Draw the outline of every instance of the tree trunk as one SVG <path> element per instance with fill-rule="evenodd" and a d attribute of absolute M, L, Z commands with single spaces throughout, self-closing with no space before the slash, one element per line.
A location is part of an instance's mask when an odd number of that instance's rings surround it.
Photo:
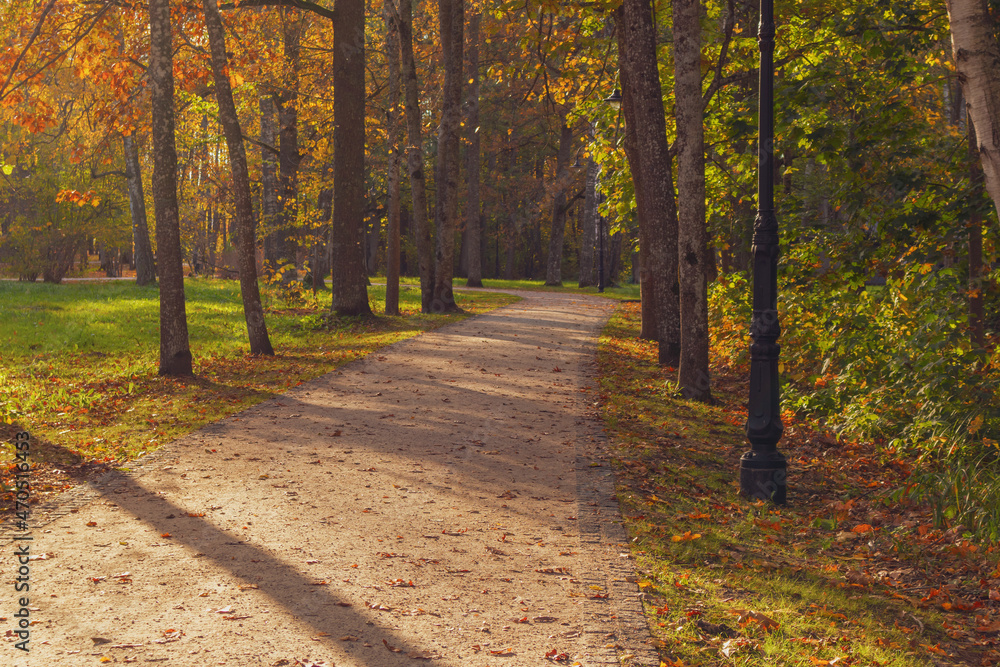
<path fill-rule="evenodd" d="M 467 260 L 467 287 L 482 287 L 482 230 L 481 207 L 479 190 L 480 182 L 480 162 L 481 158 L 479 108 L 479 39 L 480 13 L 476 12 L 469 20 L 469 50 L 467 57 L 468 79 L 466 125 L 468 143 L 466 161 L 467 194 L 466 233 L 468 251 Z"/>
<path fill-rule="evenodd" d="M 133 134 L 123 136 L 123 145 L 130 210 L 133 227 L 133 265 L 136 271 L 136 284 L 140 286 L 152 284 L 156 281 L 155 264 L 149 235 L 138 150 Z"/>
<path fill-rule="evenodd" d="M 285 8 L 283 12 L 283 51 L 288 78 L 278 98 L 279 148 L 279 195 L 278 228 L 275 236 L 277 260 L 282 269 L 282 281 L 287 282 L 297 277 L 292 267 L 297 268 L 297 257 L 295 237 L 297 223 L 298 169 L 300 161 L 298 138 L 299 71 L 301 62 L 301 41 L 304 25 L 303 15 L 299 9 Z"/>
<path fill-rule="evenodd" d="M 678 156 L 678 248 L 680 325 L 680 361 L 677 381 L 684 398 L 711 402 L 707 294 L 708 235 L 705 218 L 705 172 L 703 104 L 701 80 L 701 47 L 700 0 L 673 0 L 673 31 L 675 78 L 674 82 Z"/>
<path fill-rule="evenodd" d="M 401 0 L 399 28 L 400 36 L 400 48 L 405 90 L 405 111 L 408 137 L 407 164 L 411 188 L 413 224 L 413 232 L 417 250 L 421 292 L 422 312 L 431 312 L 434 282 L 432 249 L 425 184 L 422 129 L 422 117 L 418 102 L 419 91 L 412 42 L 412 0 Z"/>
<path fill-rule="evenodd" d="M 578 287 L 585 287 L 597 285 L 595 257 L 596 258 L 595 246 L 597 242 L 597 197 L 598 165 L 592 158 L 588 157 L 586 162 L 584 203 L 580 221 L 581 231 L 579 253 L 579 268 Z"/>
<path fill-rule="evenodd" d="M 455 302 L 452 287 L 455 257 L 454 241 L 457 224 L 459 165 L 459 131 L 461 120 L 461 106 L 464 16 L 464 0 L 439 0 L 439 22 L 445 73 L 444 77 L 442 110 L 438 133 L 438 152 L 435 179 L 437 191 L 435 211 L 436 245 L 432 310 L 436 312 L 451 312 L 460 311 Z"/>
<path fill-rule="evenodd" d="M 399 34 L 395 0 L 385 0 L 383 10 L 387 29 L 386 42 L 388 73 L 387 107 L 388 161 L 388 196 L 385 309 L 385 315 L 399 315 L 400 239 L 400 154 L 399 150 L 400 136 L 399 120 L 400 86 L 399 80 L 400 68 Z"/>
<path fill-rule="evenodd" d="M 264 272 L 272 276 L 280 265 L 283 252 L 283 242 L 277 228 L 279 224 L 278 175 L 277 130 L 275 120 L 276 111 L 273 96 L 269 93 L 265 93 L 259 99 L 260 113 L 261 175 L 261 203 L 260 207 L 261 225 L 267 232 L 264 244 Z"/>
<path fill-rule="evenodd" d="M 566 222 L 567 199 L 566 192 L 569 182 L 569 161 L 572 145 L 572 132 L 564 116 L 561 125 L 559 146 L 557 155 L 556 178 L 556 194 L 553 202 L 545 284 L 549 286 L 562 286 L 561 274 L 564 236 Z"/>
<path fill-rule="evenodd" d="M 237 248 L 238 264 L 241 292 L 251 354 L 260 355 L 274 355 L 267 331 L 257 278 L 255 221 L 253 212 L 245 146 L 230 83 L 224 29 L 216 0 L 203 0 L 206 26 L 209 38 L 212 68 L 220 119 L 226 139 L 232 180 L 236 222 L 238 233 Z"/>
<path fill-rule="evenodd" d="M 365 137 L 365 100 L 364 0 L 339 0 L 334 24 L 333 65 L 335 130 L 334 135 L 334 184 L 332 250 L 333 257 L 332 292 L 332 310 L 338 315 L 370 315 L 371 311 L 368 299 L 363 247 L 365 195 L 364 181 Z"/>
<path fill-rule="evenodd" d="M 192 376 L 193 370 L 187 328 L 177 193 L 177 158 L 174 140 L 174 88 L 170 5 L 169 0 L 149 0 L 150 33 L 150 56 L 148 72 L 152 111 L 152 148 L 154 165 L 152 180 L 157 243 L 157 261 L 160 277 L 160 342 L 159 375 Z"/>
<path fill-rule="evenodd" d="M 979 163 L 976 148 L 976 133 L 974 123 L 969 119 L 967 124 L 969 161 L 970 195 L 973 207 L 968 224 L 968 275 L 970 344 L 976 349 L 982 350 L 986 348 L 986 342 L 984 328 L 984 307 L 983 252 L 982 226 L 983 218 L 978 206 L 982 198 L 982 187 L 983 173 Z"/>
<path fill-rule="evenodd" d="M 665 118 L 656 54 L 656 35 L 650 0 L 626 0 L 616 11 L 620 67 L 626 125 L 626 132 L 634 133 L 636 161 L 630 160 L 630 168 L 634 178 L 637 173 L 642 177 L 635 182 L 641 239 L 645 239 L 648 249 L 643 267 L 649 274 L 647 294 L 643 293 L 643 299 L 652 298 L 659 350 L 658 359 L 663 366 L 676 367 L 680 362 L 678 289 L 677 276 L 677 223 L 671 164 L 666 137 Z"/>
<path fill-rule="evenodd" d="M 996 208 L 1000 212 L 1000 69 L 997 65 L 1000 61 L 1000 45 L 992 34 L 991 21 L 985 0 L 946 0 L 951 30 L 954 59 L 963 90 L 968 115 L 975 127 L 979 154 L 982 164 L 986 188 Z"/>

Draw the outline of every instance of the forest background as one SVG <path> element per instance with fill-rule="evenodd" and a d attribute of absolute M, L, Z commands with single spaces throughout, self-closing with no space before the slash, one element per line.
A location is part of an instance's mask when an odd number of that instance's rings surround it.
<path fill-rule="evenodd" d="M 452 276 L 477 284 L 484 278 L 571 280 L 584 287 L 606 283 L 644 282 L 642 226 L 628 143 L 641 133 L 608 98 L 622 86 L 618 2 L 444 1 L 437 3 L 343 0 L 335 8 L 299 0 L 152 3 L 2 0 L 0 7 L 5 46 L 0 53 L 0 264 L 9 278 L 57 283 L 86 267 L 95 254 L 108 277 L 133 267 L 139 283 L 160 279 L 161 295 L 177 287 L 177 271 L 241 280 L 252 352 L 270 351 L 263 310 L 253 310 L 256 273 L 285 291 L 332 288 L 332 311 L 343 316 L 369 311 L 365 281 L 376 274 L 389 278 L 386 311 L 392 312 L 392 286 L 401 274 L 421 277 L 423 310 L 453 310 Z M 1000 438 L 997 278 L 996 212 L 983 190 L 944 4 L 930 1 L 777 2 L 775 177 L 782 246 L 780 264 L 783 406 L 789 415 L 815 421 L 847 440 L 874 439 L 886 461 L 902 461 L 920 471 L 901 492 L 936 500 L 942 518 L 1000 537 L 1000 479 L 994 469 Z M 701 264 L 714 364 L 740 369 L 748 365 L 750 239 L 756 207 L 757 6 L 754 2 L 712 0 L 699 6 L 706 249 Z M 677 157 L 674 6 L 656 1 L 652 8 L 655 53 L 670 161 Z M 157 201 L 157 132 L 168 132 L 177 156 L 174 209 Z M 165 72 L 172 74 L 173 126 L 162 117 Z M 176 253 L 164 251 L 168 218 L 176 220 Z M 188 349 L 161 349 L 161 372 Z M 989 8 L 982 16 L 995 43 L 997 23 Z M 677 366 L 660 353 L 668 380 Z M 168 49 L 153 48 L 173 30 Z M 235 157 L 243 145 L 244 177 Z M 182 322 L 183 309 L 162 320 Z"/>

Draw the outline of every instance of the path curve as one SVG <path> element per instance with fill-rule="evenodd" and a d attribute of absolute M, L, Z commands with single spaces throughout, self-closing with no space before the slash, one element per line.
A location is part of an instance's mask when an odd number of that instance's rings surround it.
<path fill-rule="evenodd" d="M 613 306 L 604 299 L 566 294 L 519 292 L 522 302 L 407 340 L 173 442 L 126 473 L 114 472 L 35 514 L 32 553 L 52 556 L 31 562 L 32 635 L 28 656 L 8 645 L 16 665 L 96 665 L 103 658 L 136 664 L 275 666 L 313 663 L 358 667 L 505 665 L 543 665 L 552 650 L 584 665 L 658 665 L 640 609 L 602 441 L 587 385 L 593 383 L 596 337 Z"/>

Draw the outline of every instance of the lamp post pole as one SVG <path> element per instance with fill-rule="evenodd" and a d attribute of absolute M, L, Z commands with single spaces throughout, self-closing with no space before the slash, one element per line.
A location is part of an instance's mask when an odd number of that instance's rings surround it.
<path fill-rule="evenodd" d="M 780 415 L 779 379 L 780 329 L 777 308 L 777 262 L 779 251 L 778 224 L 774 209 L 774 131 L 773 94 L 774 64 L 773 60 L 775 29 L 772 0 L 761 0 L 758 41 L 760 53 L 759 87 L 758 211 L 754 224 L 752 245 L 753 267 L 753 312 L 750 333 L 752 340 L 749 396 L 746 435 L 752 449 L 741 457 L 740 492 L 747 498 L 770 500 L 778 505 L 786 502 L 786 459 L 776 448 L 783 431 Z"/>

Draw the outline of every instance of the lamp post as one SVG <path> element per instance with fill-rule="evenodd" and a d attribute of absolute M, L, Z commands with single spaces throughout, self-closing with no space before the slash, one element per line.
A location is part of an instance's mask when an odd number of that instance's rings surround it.
<path fill-rule="evenodd" d="M 774 64 L 773 60 L 775 29 L 772 0 L 761 0 L 758 41 L 760 53 L 759 88 L 758 210 L 754 224 L 752 245 L 753 267 L 753 312 L 750 333 L 752 340 L 749 396 L 746 435 L 753 449 L 742 456 L 740 470 L 740 493 L 748 498 L 770 500 L 778 505 L 786 502 L 786 459 L 776 448 L 784 428 L 780 419 L 779 362 L 780 346 L 777 342 L 780 332 L 777 308 L 777 262 L 779 251 L 778 224 L 774 209 L 774 128 L 773 95 Z"/>

